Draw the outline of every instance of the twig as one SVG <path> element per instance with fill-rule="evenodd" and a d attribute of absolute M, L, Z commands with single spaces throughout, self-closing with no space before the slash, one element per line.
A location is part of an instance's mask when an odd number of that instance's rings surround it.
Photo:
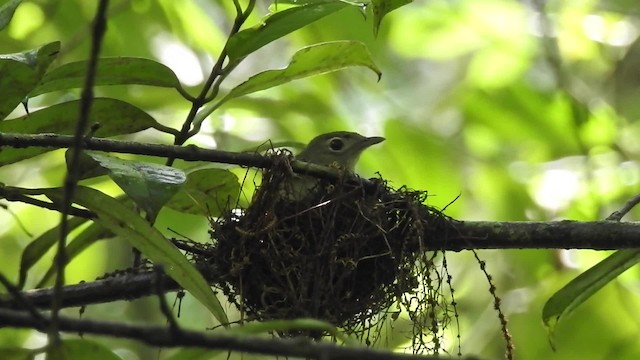
<path fill-rule="evenodd" d="M 93 88 L 101 44 L 106 28 L 106 13 L 108 5 L 108 0 L 100 0 L 96 13 L 93 26 L 91 51 L 89 56 L 86 75 L 81 95 L 79 117 L 76 127 L 70 160 L 67 175 L 64 182 L 64 190 L 60 231 L 60 237 L 57 245 L 58 249 L 55 259 L 57 274 L 54 287 L 55 294 L 59 294 L 65 281 L 64 272 L 66 264 L 66 240 L 68 229 L 67 216 L 72 204 L 72 200 L 79 175 L 79 159 L 81 153 L 93 98 Z M 58 312 L 60 308 L 61 300 L 60 295 L 54 295 L 51 311 L 51 323 L 48 333 L 50 341 L 59 341 L 58 326 Z"/>
<path fill-rule="evenodd" d="M 606 220 L 615 221 L 619 221 L 630 211 L 638 204 L 640 203 L 640 194 L 635 196 L 626 203 L 620 210 L 614 211 L 611 215 L 606 218 Z"/>
<path fill-rule="evenodd" d="M 344 359 L 399 360 L 419 359 L 426 360 L 445 360 L 450 358 L 439 354 L 435 356 L 403 354 L 362 347 L 345 347 L 325 342 L 315 342 L 309 339 L 267 339 L 263 337 L 243 335 L 209 335 L 202 332 L 183 330 L 180 336 L 176 336 L 168 329 L 164 327 L 133 325 L 102 321 L 80 320 L 63 317 L 58 317 L 60 331 L 77 332 L 121 338 L 134 339 L 151 345 L 165 348 L 170 347 L 195 347 L 226 350 L 258 354 L 300 357 L 311 359 L 327 359 L 340 360 Z M 21 328 L 44 329 L 29 313 L 0 309 L 0 325 Z M 460 360 L 470 360 L 475 358 L 469 357 L 455 357 Z"/>

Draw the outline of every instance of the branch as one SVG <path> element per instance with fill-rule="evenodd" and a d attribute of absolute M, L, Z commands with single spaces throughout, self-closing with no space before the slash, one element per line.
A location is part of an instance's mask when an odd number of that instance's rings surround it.
<path fill-rule="evenodd" d="M 218 349 L 260 354 L 299 357 L 311 359 L 379 359 L 402 360 L 407 359 L 440 360 L 450 358 L 436 355 L 432 356 L 424 356 L 395 353 L 362 347 L 344 347 L 324 342 L 317 342 L 307 339 L 266 339 L 262 337 L 242 335 L 211 335 L 201 332 L 186 330 L 173 331 L 167 327 L 132 325 L 102 321 L 78 320 L 59 316 L 59 330 L 76 333 L 91 334 L 138 340 L 154 346 L 163 347 L 198 347 L 212 349 Z M 17 312 L 12 310 L 0 309 L 0 326 L 8 326 L 18 328 L 30 328 L 42 331 L 46 329 L 36 318 L 25 312 Z M 46 321 L 50 321 L 50 316 L 43 316 Z M 456 359 L 473 359 L 470 357 L 462 358 L 456 357 Z"/>
<path fill-rule="evenodd" d="M 515 249 L 568 248 L 606 250 L 639 247 L 640 231 L 640 224 L 608 221 L 588 222 L 567 221 L 549 222 L 456 222 L 449 228 L 444 230 L 435 237 L 432 232 L 425 245 L 427 251 L 445 250 L 454 251 L 477 249 Z M 62 291 L 62 307 L 72 307 L 123 300 L 130 300 L 154 294 L 159 285 L 164 291 L 174 291 L 179 289 L 178 285 L 165 275 L 161 280 L 154 280 L 155 275 L 151 272 L 144 273 L 126 274 L 91 282 L 65 286 Z M 23 297 L 34 307 L 46 309 L 51 307 L 52 289 L 37 289 L 22 292 Z M 5 294 L 0 294 L 0 308 L 24 309 L 23 303 Z M 197 267 L 211 285 L 219 282 L 215 277 L 216 272 L 210 265 Z"/>
<path fill-rule="evenodd" d="M 203 161 L 228 164 L 235 164 L 250 167 L 267 168 L 273 166 L 274 162 L 273 158 L 255 153 L 240 153 L 218 150 L 206 149 L 193 145 L 182 146 L 154 144 L 96 138 L 84 138 L 83 149 L 90 150 L 151 156 L 181 159 L 187 161 Z M 74 136 L 50 134 L 30 134 L 0 133 L 0 147 L 7 146 L 16 148 L 37 147 L 54 148 L 56 149 L 73 147 Z M 315 164 L 298 161 L 291 163 L 291 167 L 294 172 L 307 174 L 322 178 L 333 180 L 337 179 L 341 175 L 335 169 Z"/>

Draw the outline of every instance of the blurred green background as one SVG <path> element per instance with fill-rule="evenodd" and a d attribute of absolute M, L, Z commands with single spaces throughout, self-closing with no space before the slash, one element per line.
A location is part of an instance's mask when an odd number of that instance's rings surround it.
<path fill-rule="evenodd" d="M 262 70 L 285 67 L 296 49 L 318 42 L 352 38 L 366 43 L 383 74 L 380 82 L 368 69 L 353 69 L 298 81 L 229 102 L 210 117 L 192 143 L 232 151 L 252 149 L 268 140 L 305 142 L 320 133 L 343 129 L 387 137 L 387 141 L 364 152 L 358 170 L 364 177 L 380 172 L 391 184 L 429 191 L 428 205 L 443 208 L 458 196 L 445 213 L 461 220 L 538 221 L 565 219 L 588 221 L 603 219 L 640 191 L 640 4 L 630 0 L 605 1 L 587 0 L 566 1 L 462 0 L 419 0 L 386 16 L 377 38 L 372 35 L 370 20 L 355 9 L 346 9 L 263 48 L 246 59 L 222 85 L 225 91 Z M 541 320 L 541 308 L 547 298 L 571 279 L 606 256 L 606 252 L 550 250 L 479 251 L 497 287 L 519 359 L 640 359 L 640 311 L 638 271 L 635 267 L 597 294 L 557 327 L 554 353 Z M 136 56 L 156 59 L 171 68 L 193 95 L 204 80 L 222 47 L 233 20 L 233 4 L 227 0 L 125 0 L 111 2 L 108 29 L 100 56 Z M 25 1 L 18 9 L 9 27 L 0 33 L 0 53 L 19 52 L 54 40 L 62 40 L 62 51 L 53 66 L 87 58 L 90 41 L 90 24 L 97 2 L 79 0 Z M 503 357 L 504 343 L 486 281 L 470 253 L 448 254 L 458 304 L 462 352 L 495 359 Z M 0 209 L 0 272 L 12 279 L 17 278 L 21 251 L 33 238 L 58 223 L 59 215 L 12 202 L 8 211 Z M 138 86 L 98 88 L 97 95 L 121 98 L 144 109 L 165 125 L 180 127 L 191 105 L 174 90 Z M 113 238 L 96 244 L 72 262 L 67 271 L 69 282 L 90 281 L 108 271 L 130 265 L 129 250 L 124 242 Z M 0 169 L 0 183 L 26 187 L 60 186 L 65 173 L 63 151 L 57 151 Z M 155 298 L 89 307 L 83 318 L 104 318 L 162 324 Z M 157 225 L 165 234 L 180 233 L 199 241 L 209 240 L 205 220 L 164 210 Z M 104 339 L 105 343 L 127 359 L 162 358 L 172 354 L 127 341 Z M 188 296 L 182 306 L 181 324 L 198 329 L 213 325 L 203 308 Z M 46 337 L 27 331 L 0 328 L 0 346 L 44 344 Z M 30 99 L 30 110 L 78 97 L 79 92 L 65 92 Z M 170 139 L 150 130 L 133 136 L 135 140 L 169 144 Z M 268 13 L 269 1 L 259 0 L 249 26 Z M 50 264 L 51 256 L 29 277 L 31 287 Z M 114 194 L 117 188 L 104 179 L 90 183 Z M 391 339 L 407 329 L 400 324 L 390 332 L 388 345 L 399 343 Z M 625 219 L 637 221 L 640 211 L 634 210 Z M 449 349 L 455 354 L 457 345 L 452 336 Z M 76 308 L 66 311 L 67 316 L 78 317 Z"/>

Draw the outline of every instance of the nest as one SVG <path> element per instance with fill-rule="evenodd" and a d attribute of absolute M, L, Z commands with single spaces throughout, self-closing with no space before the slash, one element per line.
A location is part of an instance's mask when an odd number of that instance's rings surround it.
<path fill-rule="evenodd" d="M 425 206 L 426 192 L 390 189 L 382 179 L 371 179 L 366 184 L 347 176 L 337 181 L 319 180 L 304 198 L 291 201 L 282 191 L 295 175 L 291 172 L 287 156 L 280 154 L 278 165 L 263 172 L 262 182 L 255 194 L 250 206 L 241 213 L 231 212 L 212 223 L 213 247 L 206 261 L 215 266 L 220 277 L 218 285 L 232 302 L 250 319 L 259 320 L 305 318 L 315 318 L 327 321 L 350 332 L 363 331 L 380 321 L 379 315 L 384 314 L 406 294 L 425 293 L 425 288 L 433 290 L 422 302 L 432 310 L 419 307 L 414 315 L 427 312 L 433 321 L 433 306 L 441 302 L 438 284 L 431 284 L 429 272 L 433 271 L 432 255 L 426 256 L 425 246 L 434 234 L 442 234 L 449 220 L 435 209 Z M 318 338 L 322 333 L 288 332 L 283 335 L 303 334 Z"/>

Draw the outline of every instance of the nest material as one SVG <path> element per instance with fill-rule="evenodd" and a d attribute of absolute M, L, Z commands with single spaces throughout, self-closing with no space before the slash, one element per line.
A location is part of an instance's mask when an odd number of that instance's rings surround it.
<path fill-rule="evenodd" d="M 218 273 L 222 274 L 219 285 L 230 300 L 251 319 L 260 320 L 308 317 L 321 319 L 348 330 L 367 329 L 373 325 L 375 315 L 383 313 L 405 294 L 424 290 L 424 261 L 421 266 L 422 272 L 414 271 L 417 260 L 424 259 L 423 245 L 429 242 L 429 235 L 439 230 L 448 221 L 441 213 L 422 204 L 426 198 L 426 192 L 393 191 L 380 179 L 373 180 L 374 186 L 364 186 L 362 182 L 342 179 L 336 182 L 321 179 L 304 199 L 292 200 L 282 194 L 294 175 L 290 170 L 287 158 L 280 155 L 281 163 L 263 173 L 262 183 L 256 192 L 250 206 L 241 214 L 231 212 L 213 223 L 212 236 L 215 240 L 209 261 L 216 264 Z M 425 299 L 429 305 L 437 304 L 438 299 Z"/>

